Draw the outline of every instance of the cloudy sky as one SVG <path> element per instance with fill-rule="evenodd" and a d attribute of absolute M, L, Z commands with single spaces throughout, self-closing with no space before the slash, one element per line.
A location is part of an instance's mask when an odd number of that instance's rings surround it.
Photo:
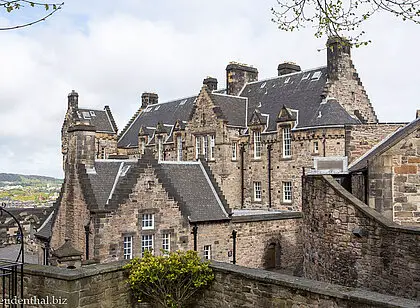
<path fill-rule="evenodd" d="M 148 90 L 158 93 L 161 101 L 197 94 L 205 77 L 210 75 L 219 79 L 219 88 L 225 85 L 225 68 L 230 60 L 250 64 L 258 68 L 260 79 L 276 76 L 278 62 L 292 61 L 307 69 L 326 65 L 326 52 L 322 49 L 327 38 L 315 39 L 313 29 L 290 33 L 281 32 L 271 21 L 270 8 L 276 4 L 275 0 L 256 1 L 252 0 L 161 0 L 157 1 L 133 0 L 112 1 L 90 0 L 68 0 L 62 10 L 46 21 L 25 29 L 0 32 L 0 172 L 47 175 L 63 178 L 60 148 L 60 131 L 67 104 L 67 94 L 74 88 L 79 94 L 79 106 L 103 109 L 103 105 L 109 105 L 121 130 L 139 106 L 141 93 Z M 385 16 L 378 16 L 365 27 L 373 44 L 353 51 L 353 60 L 381 122 L 412 121 L 419 106 L 418 100 L 420 79 L 418 49 L 418 34 L 420 27 Z M 34 11 L 22 11 L 19 15 L 0 12 L 0 26 L 12 25 L 33 18 Z"/>

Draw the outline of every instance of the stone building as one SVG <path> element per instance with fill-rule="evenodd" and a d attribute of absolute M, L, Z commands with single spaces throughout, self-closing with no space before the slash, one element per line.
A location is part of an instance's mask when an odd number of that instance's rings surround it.
<path fill-rule="evenodd" d="M 352 179 L 352 185 L 351 189 L 352 193 L 365 203 L 389 219 L 402 224 L 416 224 L 420 223 L 420 113 L 418 110 L 415 120 L 391 134 L 378 143 L 370 150 L 353 162 L 349 167 Z"/>
<path fill-rule="evenodd" d="M 117 135 L 118 129 L 110 109 L 109 106 L 105 106 L 103 110 L 99 110 L 87 108 L 79 108 L 78 104 L 79 98 L 78 93 L 73 90 L 72 92 L 68 94 L 68 107 L 63 124 L 61 132 L 62 149 L 63 159 L 63 168 L 65 168 L 65 162 L 67 158 L 68 148 L 68 130 L 76 121 L 87 120 L 96 127 L 95 142 L 95 157 L 99 159 L 105 159 L 111 154 L 116 154 Z"/>

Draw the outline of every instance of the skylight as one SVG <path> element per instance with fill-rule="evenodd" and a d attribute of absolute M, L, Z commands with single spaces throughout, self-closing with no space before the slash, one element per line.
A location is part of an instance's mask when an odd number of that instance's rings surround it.
<path fill-rule="evenodd" d="M 179 105 L 184 105 L 187 101 L 187 99 L 185 99 L 181 102 L 180 103 Z"/>
<path fill-rule="evenodd" d="M 302 80 L 309 79 L 310 73 L 307 73 L 303 75 Z"/>
<path fill-rule="evenodd" d="M 315 72 L 312 76 L 312 80 L 318 80 L 321 76 L 321 71 L 319 71 Z"/>
<path fill-rule="evenodd" d="M 160 104 L 159 106 L 156 106 L 155 111 L 159 109 L 160 108 Z"/>
<path fill-rule="evenodd" d="M 92 116 L 96 116 L 95 112 L 94 111 L 90 111 L 90 115 Z"/>
<path fill-rule="evenodd" d="M 290 77 L 287 77 L 284 82 L 285 84 L 289 83 L 290 79 Z"/>
<path fill-rule="evenodd" d="M 264 88 L 266 84 L 266 82 L 263 82 L 261 86 L 260 87 L 260 88 Z"/>
<path fill-rule="evenodd" d="M 89 112 L 85 111 L 83 111 L 82 114 L 84 119 L 90 119 L 91 117 Z"/>

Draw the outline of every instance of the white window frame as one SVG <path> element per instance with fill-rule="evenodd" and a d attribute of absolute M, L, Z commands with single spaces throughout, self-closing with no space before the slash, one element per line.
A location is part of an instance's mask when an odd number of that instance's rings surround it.
<path fill-rule="evenodd" d="M 195 137 L 196 143 L 196 159 L 198 159 L 200 154 L 201 154 L 201 136 L 197 136 Z"/>
<path fill-rule="evenodd" d="M 261 132 L 258 130 L 253 132 L 254 150 L 254 158 L 256 159 L 260 159 L 261 157 L 261 148 L 262 150 L 261 141 Z"/>
<path fill-rule="evenodd" d="M 146 143 L 145 138 L 142 138 L 141 141 L 141 150 L 140 148 L 141 154 L 145 154 L 145 149 Z"/>
<path fill-rule="evenodd" d="M 260 201 L 262 200 L 262 196 L 261 183 L 260 181 L 255 181 L 254 184 L 254 201 Z"/>
<path fill-rule="evenodd" d="M 160 161 L 164 160 L 163 149 L 163 137 L 161 136 L 159 137 L 158 138 L 158 161 Z"/>
<path fill-rule="evenodd" d="M 103 145 L 101 148 L 100 154 L 100 158 L 102 159 L 105 159 L 106 157 L 106 149 Z"/>
<path fill-rule="evenodd" d="M 170 233 L 165 233 L 163 234 L 162 235 L 162 249 L 164 250 L 163 254 L 166 255 L 168 255 L 170 252 L 170 240 L 171 238 Z"/>
<path fill-rule="evenodd" d="M 153 230 L 154 228 L 154 214 L 148 213 L 144 213 L 146 214 L 142 214 L 142 230 Z"/>
<path fill-rule="evenodd" d="M 215 143 L 215 135 L 210 135 L 209 138 L 210 138 L 210 142 L 209 155 L 210 160 L 214 160 Z"/>
<path fill-rule="evenodd" d="M 123 253 L 124 259 L 132 259 L 133 255 L 133 237 L 131 236 L 124 236 L 123 243 Z"/>
<path fill-rule="evenodd" d="M 319 152 L 319 143 L 318 141 L 314 141 L 313 144 L 313 153 L 318 154 Z"/>
<path fill-rule="evenodd" d="M 204 259 L 210 260 L 212 258 L 211 253 L 211 245 L 204 245 L 203 251 L 203 255 Z"/>
<path fill-rule="evenodd" d="M 182 136 L 180 135 L 178 136 L 177 137 L 177 161 L 182 161 L 182 153 L 183 149 L 182 144 Z"/>
<path fill-rule="evenodd" d="M 283 185 L 283 202 L 287 203 L 291 203 L 292 201 L 292 182 L 290 181 L 284 181 L 282 187 Z"/>
<path fill-rule="evenodd" d="M 202 155 L 203 154 L 205 159 L 207 160 L 208 158 L 208 136 L 202 136 L 203 146 L 203 151 Z"/>
<path fill-rule="evenodd" d="M 238 143 L 236 142 L 232 142 L 232 160 L 236 161 L 237 159 L 237 147 Z"/>
<path fill-rule="evenodd" d="M 289 128 L 288 126 L 283 128 L 283 157 L 286 158 L 290 158 L 292 155 L 291 141 L 291 137 L 290 126 Z"/>
<path fill-rule="evenodd" d="M 152 255 L 153 254 L 154 240 L 154 235 L 152 234 L 143 234 L 141 237 L 141 253 L 142 257 L 144 256 L 144 252 L 147 250 L 152 251 Z"/>

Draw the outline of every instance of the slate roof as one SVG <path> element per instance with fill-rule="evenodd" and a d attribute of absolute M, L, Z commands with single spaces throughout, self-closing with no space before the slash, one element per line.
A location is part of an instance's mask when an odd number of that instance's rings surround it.
<path fill-rule="evenodd" d="M 41 226 L 51 213 L 54 207 L 40 207 L 22 208 L 18 208 L 6 207 L 5 209 L 14 215 L 20 222 L 28 220 L 29 217 L 34 216 L 38 218 L 38 223 L 35 218 L 35 227 L 38 228 Z M 0 225 L 10 226 L 14 226 L 16 224 L 12 217 L 5 213 L 2 215 L 0 215 Z"/>
<path fill-rule="evenodd" d="M 194 102 L 197 96 L 193 96 L 164 103 L 152 105 L 147 108 L 138 115 L 131 125 L 119 139 L 118 143 L 118 147 L 126 148 L 138 146 L 138 135 L 140 127 L 142 126 L 147 129 L 156 127 L 159 121 L 160 123 L 174 125 L 177 120 L 187 121 L 192 113 L 194 105 Z"/>
<path fill-rule="evenodd" d="M 208 175 L 201 162 L 161 162 L 159 166 L 171 183 L 172 187 L 176 190 L 177 194 L 182 198 L 182 202 L 189 219 L 191 222 L 229 220 L 230 210 L 224 203 L 222 199 L 216 191 Z"/>
<path fill-rule="evenodd" d="M 248 98 L 248 122 L 254 110 L 258 108 L 261 114 L 268 114 L 269 121 L 267 131 L 276 131 L 276 119 L 283 105 L 290 109 L 298 111 L 298 123 L 296 128 L 353 123 L 356 123 L 339 104 L 330 104 L 322 106 L 322 96 L 327 80 L 327 66 L 315 69 L 293 73 L 269 79 L 248 83 L 241 92 L 240 96 Z M 323 112 L 323 118 L 318 119 L 319 111 Z"/>
<path fill-rule="evenodd" d="M 94 194 L 97 207 L 102 209 L 106 207 L 107 203 L 118 184 L 126 175 L 130 170 L 136 163 L 135 161 L 123 160 L 97 160 L 94 165 L 94 169 L 87 170 L 87 174 L 90 181 L 90 184 Z"/>
<path fill-rule="evenodd" d="M 420 118 L 417 118 L 405 126 L 397 130 L 384 139 L 370 150 L 360 157 L 353 162 L 349 167 L 349 172 L 354 172 L 363 169 L 367 167 L 369 161 L 380 155 L 386 151 L 397 143 L 420 127 Z"/>
<path fill-rule="evenodd" d="M 227 125 L 246 127 L 246 120 L 247 103 L 247 99 L 235 96 L 226 95 L 214 93 L 213 92 L 210 96 L 215 105 L 220 107 L 222 115 L 225 119 L 229 121 Z"/>
<path fill-rule="evenodd" d="M 79 119 L 84 119 L 89 120 L 91 124 L 95 126 L 97 132 L 117 133 L 117 129 L 111 113 L 106 110 L 100 110 L 81 108 L 77 108 L 76 114 Z"/>

